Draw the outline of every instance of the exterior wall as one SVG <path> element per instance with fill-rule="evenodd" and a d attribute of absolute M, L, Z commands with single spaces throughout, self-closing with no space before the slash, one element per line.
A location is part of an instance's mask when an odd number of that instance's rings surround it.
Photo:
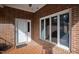
<path fill-rule="evenodd" d="M 38 50 L 41 49 L 41 46 L 34 41 L 31 42 L 25 46 L 21 48 L 17 48 L 15 47 L 15 42 L 16 38 L 14 37 L 16 37 L 15 32 L 15 18 L 20 18 L 33 20 L 33 13 L 25 11 L 23 11 L 18 9 L 7 7 L 3 7 L 5 8 L 0 8 L 0 39 L 2 39 L 2 38 L 10 42 L 14 45 L 14 47 L 10 49 L 7 51 L 6 51 L 2 53 L 13 54 L 19 54 L 17 53 L 22 54 L 22 53 L 25 54 L 35 54 L 33 53 L 37 54 L 35 53 L 40 54 L 42 50 Z M 33 21 L 31 21 L 32 27 L 32 39 L 33 37 Z M 1 41 L 0 40 L 0 42 L 1 42 Z"/>
<path fill-rule="evenodd" d="M 78 7 L 73 7 L 72 12 L 72 30 L 71 28 L 72 32 L 72 45 L 71 43 L 72 47 L 72 52 L 75 53 L 79 53 L 79 7 L 78 9 L 79 5 Z"/>
<path fill-rule="evenodd" d="M 78 9 L 79 5 L 47 5 L 45 6 L 38 11 L 34 14 L 34 38 L 33 38 L 36 42 L 42 46 L 42 49 L 48 51 L 49 54 L 51 49 L 52 54 L 53 53 L 79 53 L 79 45 L 78 47 L 79 43 L 79 33 L 78 35 L 79 29 L 78 31 L 79 27 L 79 24 L 78 26 L 79 23 L 78 24 L 79 19 L 79 7 Z M 71 21 L 71 40 L 70 38 L 71 42 L 70 45 L 71 43 L 71 47 L 69 51 L 66 50 L 58 47 L 54 45 L 55 46 L 51 45 L 53 46 L 49 46 L 52 44 L 49 45 L 49 43 L 44 43 L 46 42 L 42 43 L 44 41 L 40 42 L 39 43 L 40 37 L 39 33 L 40 35 L 39 30 L 40 30 L 39 25 L 40 17 L 43 17 L 54 13 L 64 10 L 69 8 L 73 9 L 70 11 L 72 12 L 71 19 L 72 23 Z M 45 48 L 44 49 L 44 47 L 45 47 Z M 49 48 L 49 49 L 48 50 L 48 48 Z"/>
<path fill-rule="evenodd" d="M 15 37 L 16 39 L 15 32 L 15 18 L 19 18 L 28 19 L 32 20 L 33 16 L 33 13 L 25 11 L 20 10 L 18 9 L 7 7 L 5 6 L 4 8 L 0 8 L 0 13 L 1 11 L 0 16 L 0 37 L 14 44 L 12 45 L 15 45 Z"/>

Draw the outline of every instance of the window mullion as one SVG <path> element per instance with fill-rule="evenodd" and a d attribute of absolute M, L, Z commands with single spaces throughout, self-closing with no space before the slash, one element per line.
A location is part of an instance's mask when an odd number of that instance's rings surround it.
<path fill-rule="evenodd" d="M 41 18 L 40 21 L 40 25 L 39 23 L 40 27 L 40 32 L 39 30 L 40 34 L 40 39 L 42 39 L 41 36 Z"/>
<path fill-rule="evenodd" d="M 45 28 L 46 23 L 45 22 L 45 18 L 44 21 L 44 41 L 46 37 L 46 32 L 45 34 L 46 30 L 46 26 Z"/>
<path fill-rule="evenodd" d="M 51 43 L 51 16 L 49 19 L 50 21 L 49 22 L 50 26 L 49 24 L 50 28 L 49 29 L 50 33 L 49 31 L 49 38 Z"/>
<path fill-rule="evenodd" d="M 58 43 L 56 44 L 60 45 L 60 18 L 58 14 L 57 19 L 57 39 Z"/>

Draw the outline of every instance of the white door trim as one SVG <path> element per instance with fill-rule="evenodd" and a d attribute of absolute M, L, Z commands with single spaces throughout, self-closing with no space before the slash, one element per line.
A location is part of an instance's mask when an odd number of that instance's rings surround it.
<path fill-rule="evenodd" d="M 32 35 L 31 30 L 32 32 L 31 25 L 31 20 L 27 20 L 27 23 L 30 22 L 30 38 L 32 41 L 32 36 L 31 33 Z M 26 43 L 32 42 L 30 41 Z M 27 33 L 28 35 L 28 30 Z M 28 26 L 27 27 L 28 29 Z"/>

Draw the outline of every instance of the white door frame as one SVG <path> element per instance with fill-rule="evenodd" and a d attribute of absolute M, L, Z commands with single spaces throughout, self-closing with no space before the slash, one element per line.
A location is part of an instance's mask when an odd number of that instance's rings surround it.
<path fill-rule="evenodd" d="M 27 30 L 28 36 L 30 33 L 30 41 L 28 37 L 28 42 L 27 43 L 31 42 L 32 39 L 31 34 L 32 29 L 31 28 L 31 20 L 27 20 L 27 23 L 30 22 L 30 32 L 29 34 Z M 28 29 L 28 24 L 27 27 Z"/>

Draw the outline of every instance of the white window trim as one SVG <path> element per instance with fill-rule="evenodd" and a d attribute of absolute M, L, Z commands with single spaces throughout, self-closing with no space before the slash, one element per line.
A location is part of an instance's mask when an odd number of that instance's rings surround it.
<path fill-rule="evenodd" d="M 41 38 L 41 20 L 44 20 L 44 29 L 45 27 L 45 19 L 48 18 L 49 18 L 50 21 L 50 39 L 49 37 L 50 41 L 45 40 L 45 33 L 44 36 L 44 41 L 46 41 L 52 43 L 51 40 L 51 19 L 50 18 L 56 16 L 57 16 L 58 20 L 57 18 L 57 42 L 56 46 L 60 47 L 61 48 L 65 48 L 63 49 L 69 50 L 71 47 L 71 8 L 64 10 L 53 14 L 51 15 L 50 15 L 40 18 L 40 40 Z M 59 15 L 64 14 L 65 13 L 69 13 L 69 47 L 63 46 L 65 45 L 60 44 L 60 29 L 59 31 L 60 27 L 60 22 L 59 18 L 60 20 Z M 43 39 L 42 38 L 42 40 L 43 40 Z"/>

